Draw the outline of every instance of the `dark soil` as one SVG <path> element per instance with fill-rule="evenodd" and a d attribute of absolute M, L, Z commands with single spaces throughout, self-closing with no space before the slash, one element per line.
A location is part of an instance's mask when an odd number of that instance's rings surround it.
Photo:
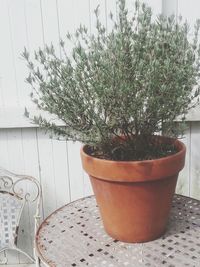
<path fill-rule="evenodd" d="M 155 143 L 155 141 L 147 141 L 149 142 L 143 141 L 143 143 L 138 144 L 137 142 L 133 141 L 131 143 L 123 142 L 114 142 L 109 144 L 104 148 L 94 147 L 88 146 L 86 149 L 86 153 L 94 157 L 102 159 L 120 161 L 133 161 L 152 160 L 165 157 L 171 155 L 172 155 L 178 152 L 177 148 L 176 148 L 173 143 L 171 144 L 159 143 L 160 142 Z"/>

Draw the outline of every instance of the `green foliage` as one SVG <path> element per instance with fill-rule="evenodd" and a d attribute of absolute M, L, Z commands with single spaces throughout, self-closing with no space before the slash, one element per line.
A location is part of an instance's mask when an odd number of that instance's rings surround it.
<path fill-rule="evenodd" d="M 195 27 L 195 34 L 192 42 L 188 42 L 188 25 L 179 18 L 178 23 L 174 17 L 159 16 L 156 20 L 152 20 L 152 12 L 150 8 L 136 1 L 134 13 L 131 18 L 127 9 L 125 0 L 118 0 L 118 16 L 115 22 L 112 15 L 113 28 L 109 33 L 99 19 L 98 7 L 95 11 L 96 17 L 96 34 L 89 34 L 87 29 L 81 25 L 77 30 L 75 35 L 67 34 L 67 41 L 74 45 L 70 55 L 64 41 L 60 42 L 62 53 L 61 58 L 57 55 L 53 46 L 48 46 L 35 52 L 35 60 L 31 60 L 28 52 L 25 48 L 23 55 L 27 62 L 30 70 L 30 74 L 26 81 L 34 88 L 31 97 L 40 109 L 55 115 L 65 123 L 66 127 L 58 126 L 54 123 L 41 117 L 35 118 L 35 122 L 41 126 L 53 131 L 58 135 L 64 136 L 68 140 L 78 140 L 91 146 L 94 153 L 103 155 L 107 158 L 125 160 L 146 158 L 147 150 L 153 146 L 148 137 L 154 134 L 159 133 L 171 136 L 178 135 L 180 131 L 174 121 L 178 116 L 184 121 L 187 111 L 198 103 L 199 94 L 200 60 L 200 48 L 198 44 L 199 21 Z M 125 140 L 121 141 L 121 136 L 125 136 Z"/>

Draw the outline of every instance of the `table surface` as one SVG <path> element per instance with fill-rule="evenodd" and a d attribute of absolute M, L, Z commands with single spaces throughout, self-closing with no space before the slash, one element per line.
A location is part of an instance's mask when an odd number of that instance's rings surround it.
<path fill-rule="evenodd" d="M 200 267 L 200 201 L 179 195 L 175 195 L 173 201 L 170 218 L 165 235 L 157 240 L 141 244 L 129 244 L 114 240 L 105 233 L 94 196 L 89 197 L 78 200 L 67 205 L 54 212 L 41 224 L 36 237 L 36 246 L 37 252 L 42 261 L 48 266 L 55 267 L 85 266 L 102 267 L 121 267 L 125 266 L 138 267 L 143 266 L 154 267 L 158 266 L 171 267 L 182 267 L 186 266 L 195 267 Z"/>

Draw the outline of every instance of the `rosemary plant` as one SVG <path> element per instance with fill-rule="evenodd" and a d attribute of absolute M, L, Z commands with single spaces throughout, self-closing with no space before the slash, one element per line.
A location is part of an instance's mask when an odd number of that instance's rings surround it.
<path fill-rule="evenodd" d="M 77 29 L 74 35 L 68 33 L 65 41 L 61 40 L 60 44 L 62 52 L 62 56 L 57 55 L 53 45 L 47 46 L 43 49 L 39 48 L 32 60 L 26 48 L 23 53 L 30 71 L 27 81 L 33 88 L 32 99 L 40 109 L 56 115 L 62 121 L 65 126 L 58 126 L 52 120 L 48 120 L 41 116 L 34 118 L 35 123 L 55 133 L 58 136 L 63 136 L 68 140 L 80 141 L 88 145 L 90 154 L 99 157 L 117 160 L 140 160 L 161 157 L 175 152 L 172 147 L 164 146 L 156 146 L 151 141 L 151 136 L 159 133 L 170 136 L 178 136 L 181 130 L 174 121 L 178 116 L 183 122 L 188 111 L 198 104 L 199 95 L 200 59 L 200 48 L 198 44 L 198 36 L 200 24 L 197 20 L 193 41 L 189 42 L 189 26 L 179 17 L 178 21 L 172 16 L 167 18 L 161 15 L 152 20 L 152 12 L 149 7 L 136 0 L 133 15 L 128 14 L 125 0 L 118 0 L 117 20 L 110 13 L 110 18 L 113 25 L 112 30 L 108 32 L 99 18 L 99 9 L 95 9 L 96 19 L 96 34 L 90 34 L 87 28 L 82 25 Z M 70 54 L 67 45 L 69 41 L 74 45 Z"/>

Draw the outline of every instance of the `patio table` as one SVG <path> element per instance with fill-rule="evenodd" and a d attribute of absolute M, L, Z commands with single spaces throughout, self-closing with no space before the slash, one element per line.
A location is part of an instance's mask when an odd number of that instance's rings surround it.
<path fill-rule="evenodd" d="M 38 230 L 36 237 L 36 242 L 37 254 L 46 266 L 55 267 L 85 266 L 102 267 L 118 267 L 129 266 L 133 267 L 147 266 L 154 267 L 158 266 L 171 267 L 181 267 L 185 266 L 196 267 L 200 267 L 200 201 L 180 195 L 175 195 L 173 201 L 170 217 L 166 232 L 162 237 L 154 241 L 145 243 L 135 244 L 124 243 L 113 239 L 106 234 L 104 230 L 97 205 L 94 196 L 84 198 L 68 204 L 55 211 L 43 222 Z"/>

